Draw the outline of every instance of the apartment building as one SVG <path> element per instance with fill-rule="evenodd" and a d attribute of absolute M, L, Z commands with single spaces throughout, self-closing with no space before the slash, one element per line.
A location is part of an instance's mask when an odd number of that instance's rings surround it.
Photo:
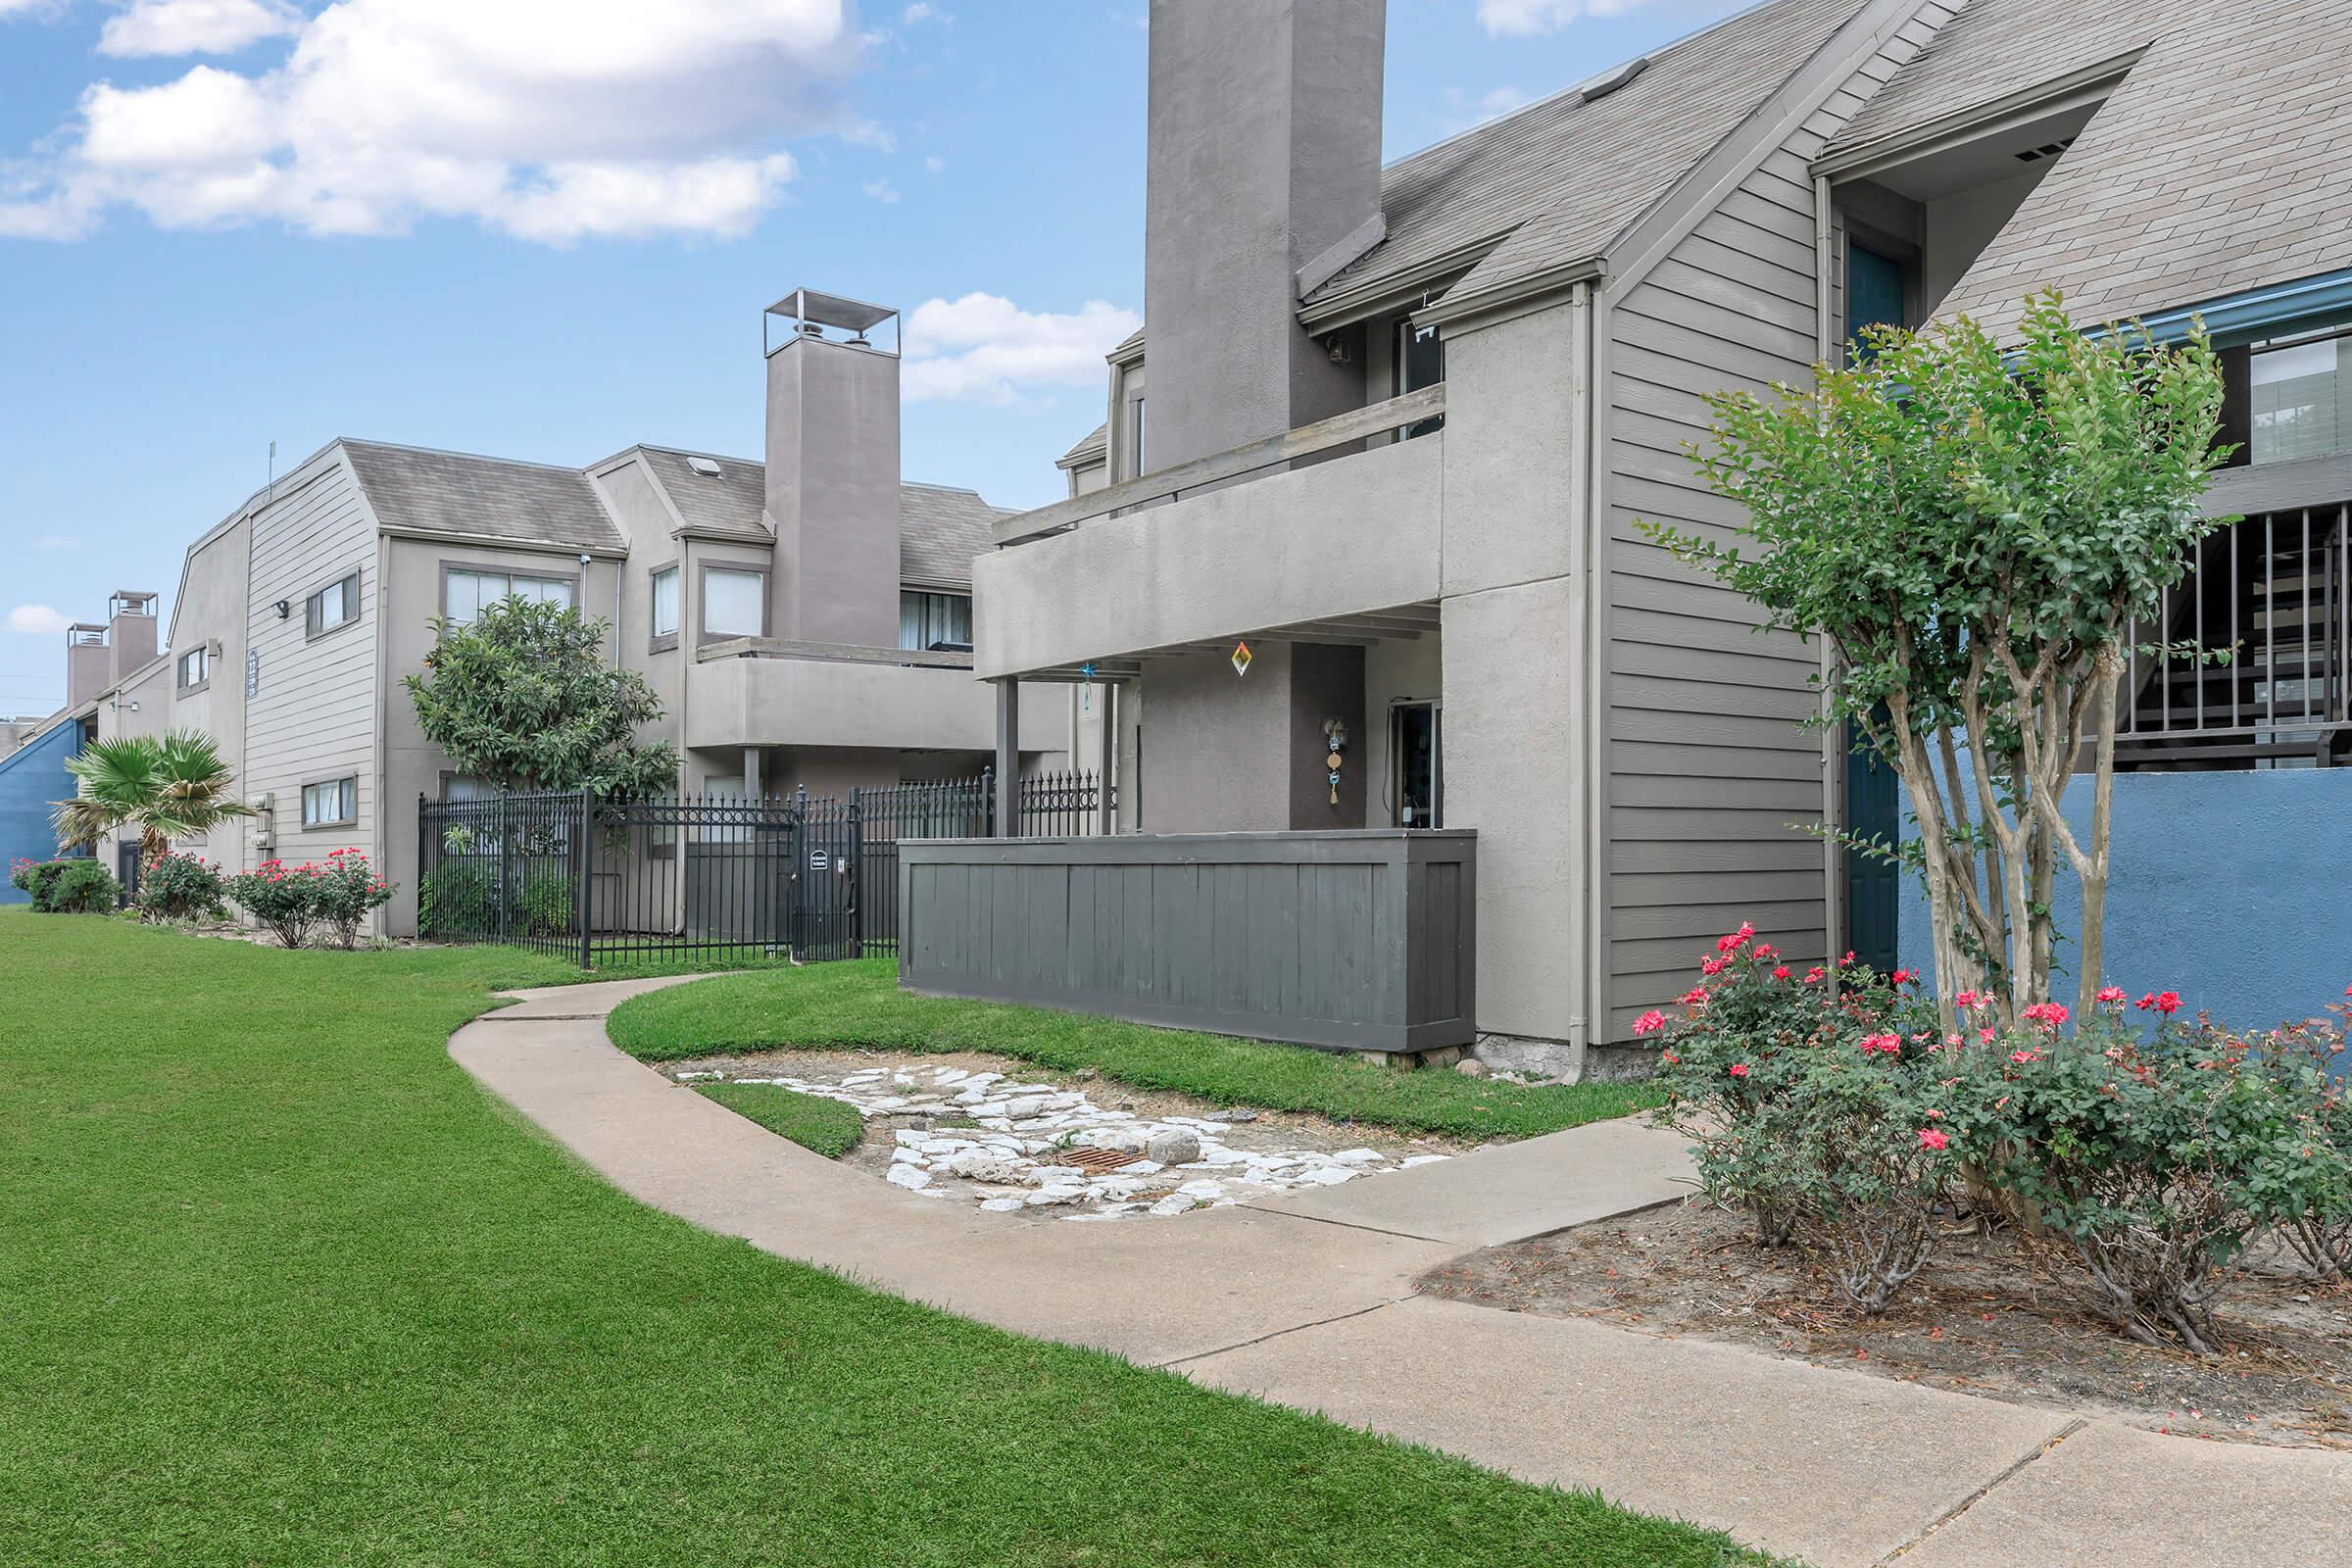
<path fill-rule="evenodd" d="M 1900 830 L 1892 779 L 1809 719 L 1823 654 L 1647 542 L 1641 521 L 1727 537 L 1740 514 L 1698 482 L 1684 449 L 1708 437 L 1707 393 L 1800 382 L 1862 327 L 1963 311 L 2002 327 L 2029 290 L 2062 286 L 2082 320 L 2139 315 L 2162 336 L 2202 318 L 2226 353 L 2240 460 L 2213 488 L 2219 530 L 2165 618 L 2232 636 L 2244 653 L 2224 671 L 2134 666 L 2109 953 L 2127 984 L 2190 983 L 2248 1019 L 2320 1004 L 2289 978 L 2307 946 L 2336 992 L 2346 926 L 2326 887 L 2352 853 L 2347 661 L 2346 507 L 2352 493 L 2352 416 L 2342 399 L 2352 301 L 2352 232 L 2336 215 L 2352 181 L 2352 113 L 2335 87 L 2352 62 L 2352 4 L 2271 0 L 2221 9 L 2173 0 L 1772 0 L 1384 169 L 1382 0 L 1294 0 L 1254 7 L 1152 7 L 1145 330 L 1110 354 L 1104 423 L 1062 457 L 1069 499 L 990 526 L 997 549 L 974 567 L 983 677 L 1113 685 L 1127 831 L 1280 840 L 1430 828 L 1475 832 L 1475 917 L 1340 960 L 1419 973 L 1413 942 L 1475 940 L 1475 1041 L 1492 1060 L 1573 1076 L 1630 1062 L 1631 1022 L 1686 988 L 1694 951 L 1745 919 L 1798 961 L 1853 946 L 1891 963 L 1911 934 L 1893 876 L 1824 847 L 1820 824 Z M 1267 993 L 1312 963 L 1311 918 L 1275 924 Z M 2272 943 L 2180 950 L 2181 909 Z M 2319 929 L 2278 948 L 2274 908 L 2328 909 Z M 2317 861 L 2282 853 L 2281 812 L 2316 825 Z M 1332 1021 L 1267 1016 L 1261 1032 L 1330 1043 Z"/>
<path fill-rule="evenodd" d="M 763 798 L 976 774 L 1001 760 L 993 693 L 973 678 L 970 563 L 1003 514 L 968 489 L 902 481 L 895 311 L 801 289 L 767 311 L 765 462 L 641 444 L 581 468 L 338 438 L 241 503 L 189 547 L 168 627 L 159 632 L 153 594 L 118 595 L 110 623 L 69 633 L 70 702 L 0 766 L 0 855 L 50 853 L 45 803 L 72 792 L 62 760 L 87 738 L 193 727 L 216 738 L 257 816 L 218 832 L 201 852 L 234 868 L 361 846 L 403 887 L 383 918 L 393 935 L 414 931 L 418 801 L 480 793 L 420 732 L 401 677 L 421 670 L 443 620 L 461 623 L 508 595 L 565 604 L 608 623 L 608 655 L 654 685 L 665 713 L 647 734 L 679 747 L 682 793 Z M 1067 764 L 1076 704 L 1059 688 L 1035 700 L 1002 756 L 1016 770 Z"/>

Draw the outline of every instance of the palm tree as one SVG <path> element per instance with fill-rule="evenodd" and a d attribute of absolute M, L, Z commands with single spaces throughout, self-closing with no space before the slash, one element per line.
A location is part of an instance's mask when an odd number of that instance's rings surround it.
<path fill-rule="evenodd" d="M 173 838 L 204 833 L 228 818 L 253 814 L 232 793 L 233 776 L 211 738 L 198 731 L 172 731 L 162 738 L 136 737 L 92 742 L 65 765 L 78 782 L 77 798 L 53 804 L 52 820 L 61 848 L 91 847 L 106 833 L 128 824 L 140 830 L 142 874 L 170 852 Z"/>

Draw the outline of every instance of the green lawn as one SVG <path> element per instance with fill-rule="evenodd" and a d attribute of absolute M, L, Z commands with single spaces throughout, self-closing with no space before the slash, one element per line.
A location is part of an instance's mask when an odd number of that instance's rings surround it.
<path fill-rule="evenodd" d="M 912 996 L 900 991 L 891 960 L 862 960 L 716 978 L 633 998 L 612 1014 L 608 1029 L 616 1045 L 646 1060 L 667 1060 L 753 1049 L 882 1049 L 926 1053 L 986 1050 L 1064 1071 L 1087 1067 L 1138 1087 L 1188 1092 L 1221 1103 L 1316 1112 L 1340 1119 L 1477 1139 L 1532 1136 L 1660 1104 L 1662 1097 L 1644 1085 L 1522 1086 L 1440 1070 L 1400 1071 L 1367 1063 L 1349 1054 L 1256 1043 L 1030 1007 Z"/>
<path fill-rule="evenodd" d="M 775 1133 L 829 1158 L 838 1158 L 857 1147 L 862 1135 L 863 1119 L 858 1109 L 842 1102 L 795 1091 L 781 1085 L 753 1083 L 707 1083 L 693 1085 L 700 1093 Z"/>
<path fill-rule="evenodd" d="M 482 1092 L 445 1054 L 447 1032 L 487 1005 L 484 984 L 555 980 L 561 970 L 498 950 L 289 954 L 85 918 L 9 911 L 0 927 L 0 1559 L 10 1563 L 807 1565 L 1707 1564 L 1741 1560 L 1718 1538 L 1205 1390 L 1095 1353 L 1024 1340 L 904 1302 L 686 1226 L 624 1198 Z"/>

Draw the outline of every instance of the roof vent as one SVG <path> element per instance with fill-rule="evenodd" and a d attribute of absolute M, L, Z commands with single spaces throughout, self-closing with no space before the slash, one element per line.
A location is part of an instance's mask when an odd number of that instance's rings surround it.
<path fill-rule="evenodd" d="M 697 474 L 707 477 L 720 477 L 722 471 L 719 464 L 714 460 L 706 456 L 688 456 L 687 461 L 689 468 Z"/>
<path fill-rule="evenodd" d="M 1590 103 L 1616 91 L 1626 85 L 1646 69 L 1650 62 L 1647 56 L 1639 56 L 1581 83 L 1578 89 L 1582 103 Z"/>
<path fill-rule="evenodd" d="M 2071 136 L 2059 141 L 2019 152 L 2013 155 L 2018 161 L 2029 164 L 2056 158 L 2073 145 L 2075 138 Z"/>

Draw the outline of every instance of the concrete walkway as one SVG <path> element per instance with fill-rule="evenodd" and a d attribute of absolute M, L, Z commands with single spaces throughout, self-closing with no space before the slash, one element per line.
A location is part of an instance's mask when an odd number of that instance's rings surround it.
<path fill-rule="evenodd" d="M 2204 1443 L 1690 1341 L 1417 1297 L 1412 1283 L 1425 1269 L 1467 1251 L 1681 1197 L 1688 1168 L 1675 1136 L 1625 1121 L 1602 1123 L 1333 1189 L 1163 1220 L 1080 1225 L 994 1215 L 907 1193 L 795 1146 L 631 1059 L 606 1042 L 602 1017 L 624 997 L 675 981 L 637 981 L 520 992 L 521 1003 L 459 1030 L 450 1051 L 467 1070 L 626 1192 L 698 1225 L 1007 1330 L 1112 1350 L 1133 1360 L 1427 1445 L 1533 1481 L 1593 1489 L 1634 1508 L 1724 1528 L 1745 1543 L 1827 1568 L 2139 1568 L 2150 1563 L 2352 1565 L 2352 1454 Z"/>

